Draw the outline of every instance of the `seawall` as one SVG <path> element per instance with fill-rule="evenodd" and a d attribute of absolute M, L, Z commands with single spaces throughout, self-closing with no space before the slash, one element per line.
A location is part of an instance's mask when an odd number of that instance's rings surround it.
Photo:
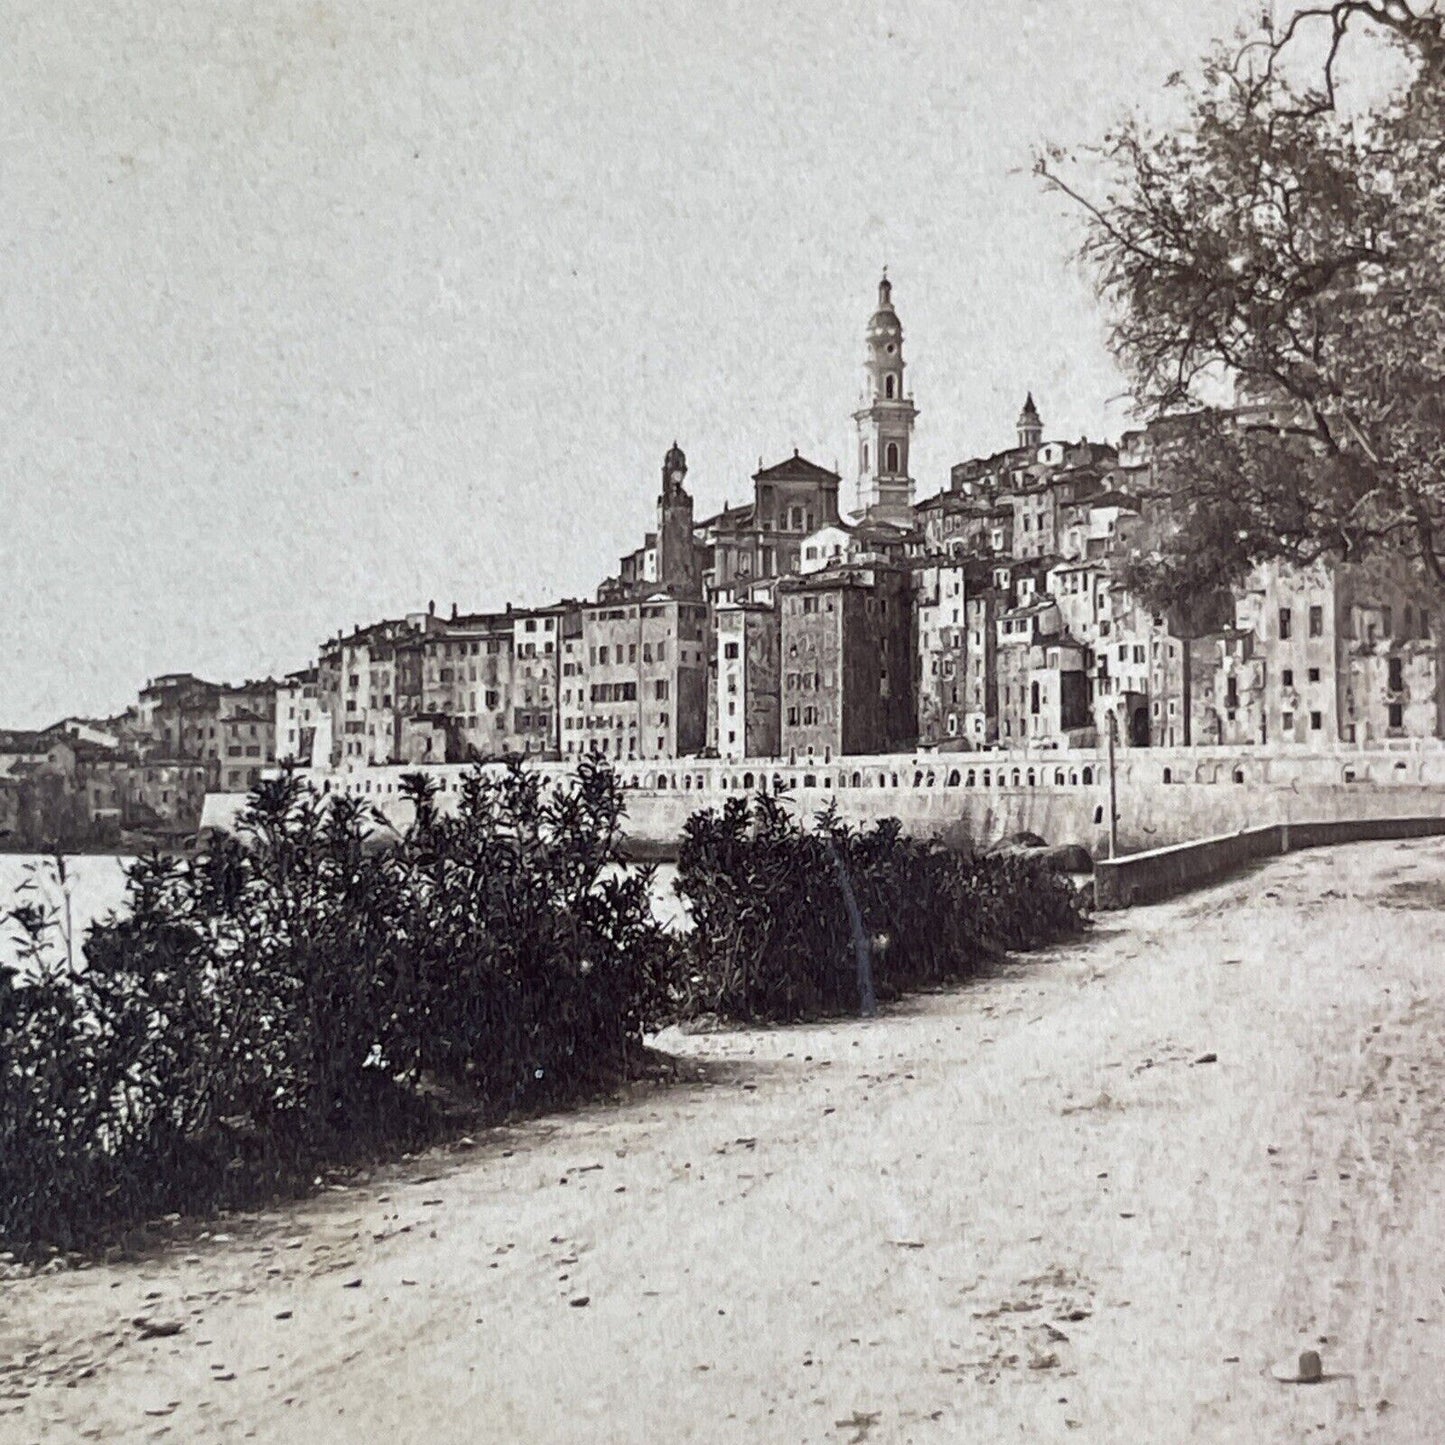
<path fill-rule="evenodd" d="M 1014 832 L 1032 832 L 1054 844 L 1079 843 L 1097 859 L 1108 855 L 1108 762 L 1102 750 L 1059 752 L 902 755 L 799 763 L 688 761 L 616 766 L 626 802 L 626 833 L 635 855 L 663 859 L 675 850 L 688 815 L 762 788 L 807 821 L 830 804 L 850 823 L 865 824 L 895 816 L 912 835 L 940 834 L 983 845 Z M 1119 753 L 1115 768 L 1119 852 L 1134 853 L 1272 824 L 1320 824 L 1445 816 L 1445 749 L 1437 745 L 1404 749 L 1346 749 L 1318 752 L 1224 749 L 1130 750 Z M 401 778 L 425 770 L 439 782 L 441 808 L 455 807 L 465 766 L 418 768 L 405 766 L 304 774 L 319 790 L 363 798 L 399 827 L 409 822 L 410 808 L 399 795 Z M 201 828 L 231 832 L 244 799 L 238 794 L 212 794 L 206 798 Z M 550 763 L 536 769 L 561 780 L 572 776 L 568 765 Z"/>

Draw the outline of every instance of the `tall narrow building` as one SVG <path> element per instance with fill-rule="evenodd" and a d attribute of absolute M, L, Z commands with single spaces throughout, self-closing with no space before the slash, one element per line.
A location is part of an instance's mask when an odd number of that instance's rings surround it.
<path fill-rule="evenodd" d="M 853 415 L 858 433 L 858 509 L 864 516 L 908 524 L 912 522 L 913 482 L 909 471 L 911 441 L 917 410 L 910 395 L 904 390 L 903 329 L 891 300 L 891 285 L 885 272 L 879 284 L 878 306 L 868 325 L 863 404 Z"/>

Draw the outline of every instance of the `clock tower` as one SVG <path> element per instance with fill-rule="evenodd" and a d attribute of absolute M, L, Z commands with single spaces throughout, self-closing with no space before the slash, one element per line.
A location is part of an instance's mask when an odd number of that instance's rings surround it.
<path fill-rule="evenodd" d="M 684 486 L 687 469 L 685 455 L 675 441 L 665 457 L 662 469 L 662 488 L 658 499 L 657 556 L 657 578 L 659 587 L 677 596 L 700 597 L 702 588 L 701 573 L 694 536 L 694 502 Z"/>
<path fill-rule="evenodd" d="M 912 523 L 913 482 L 909 471 L 912 431 L 918 412 L 905 388 L 902 327 L 891 300 L 891 286 L 885 270 L 878 289 L 878 307 L 869 321 L 862 405 L 854 414 L 858 435 L 858 509 L 863 515 L 906 523 Z"/>

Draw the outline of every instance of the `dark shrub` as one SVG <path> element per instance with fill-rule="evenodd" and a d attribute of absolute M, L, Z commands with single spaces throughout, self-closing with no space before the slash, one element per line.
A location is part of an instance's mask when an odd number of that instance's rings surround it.
<path fill-rule="evenodd" d="M 896 819 L 859 830 L 844 824 L 832 808 L 808 831 L 773 798 L 760 795 L 692 816 L 685 827 L 677 885 L 694 918 L 687 974 L 680 984 L 677 1005 L 683 1015 L 711 1014 L 738 1020 L 792 1020 L 868 1009 L 869 979 L 879 998 L 973 974 L 985 960 L 1006 950 L 1027 949 L 1077 933 L 1083 922 L 1077 890 L 1042 859 L 1016 855 L 972 856 L 904 836 Z M 859 917 L 850 918 L 850 892 Z"/>
<path fill-rule="evenodd" d="M 127 909 L 90 927 L 78 962 L 54 915 L 30 901 L 13 911 L 17 965 L 0 971 L 0 1235 L 9 1245 L 82 1244 L 119 1225 L 169 1210 L 197 1212 L 307 1183 L 322 1160 L 353 1158 L 394 1142 L 416 1121 L 422 1081 L 460 1086 L 490 1112 L 577 1097 L 615 1084 L 638 1060 L 645 1028 L 657 1021 L 673 946 L 651 917 L 648 874 L 618 875 L 621 796 L 609 771 L 584 762 L 572 787 L 546 787 L 536 774 L 467 775 L 455 815 L 440 816 L 425 778 L 407 780 L 416 820 L 386 848 L 368 847 L 381 819 L 345 795 L 321 799 L 289 773 L 259 785 L 240 820 L 246 843 L 223 839 L 192 863 L 151 856 L 130 868 Z"/>

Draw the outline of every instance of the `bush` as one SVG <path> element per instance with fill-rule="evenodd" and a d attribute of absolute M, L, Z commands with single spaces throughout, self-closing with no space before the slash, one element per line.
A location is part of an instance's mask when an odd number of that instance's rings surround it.
<path fill-rule="evenodd" d="M 773 798 L 762 794 L 692 816 L 685 827 L 676 887 L 693 915 L 688 974 L 679 987 L 675 1004 L 682 1016 L 716 1015 L 727 1019 L 784 1021 L 871 1010 L 874 999 L 969 976 L 1005 950 L 1025 950 L 1078 933 L 1084 920 L 1075 886 L 1040 859 L 1016 855 L 985 857 L 946 850 L 935 842 L 905 838 L 896 819 L 858 830 L 843 823 L 831 807 L 809 832 Z"/>
<path fill-rule="evenodd" d="M 221 840 L 191 863 L 155 855 L 129 869 L 127 909 L 90 927 L 78 958 L 54 911 L 27 901 L 10 914 L 19 934 L 16 966 L 0 969 L 0 1232 L 9 1245 L 82 1245 L 121 1225 L 168 1211 L 199 1212 L 307 1184 L 318 1165 L 396 1143 L 426 1122 L 421 1101 L 438 1082 L 461 1090 L 492 1114 L 607 1089 L 637 1065 L 645 1029 L 658 1023 L 673 946 L 651 917 L 648 873 L 618 874 L 621 794 L 606 769 L 583 762 L 573 788 L 547 788 L 536 774 L 467 775 L 455 815 L 440 816 L 427 778 L 406 780 L 416 820 L 385 848 L 374 847 L 380 816 L 345 795 L 324 800 L 289 773 L 258 786 L 240 822 L 247 841 Z"/>

